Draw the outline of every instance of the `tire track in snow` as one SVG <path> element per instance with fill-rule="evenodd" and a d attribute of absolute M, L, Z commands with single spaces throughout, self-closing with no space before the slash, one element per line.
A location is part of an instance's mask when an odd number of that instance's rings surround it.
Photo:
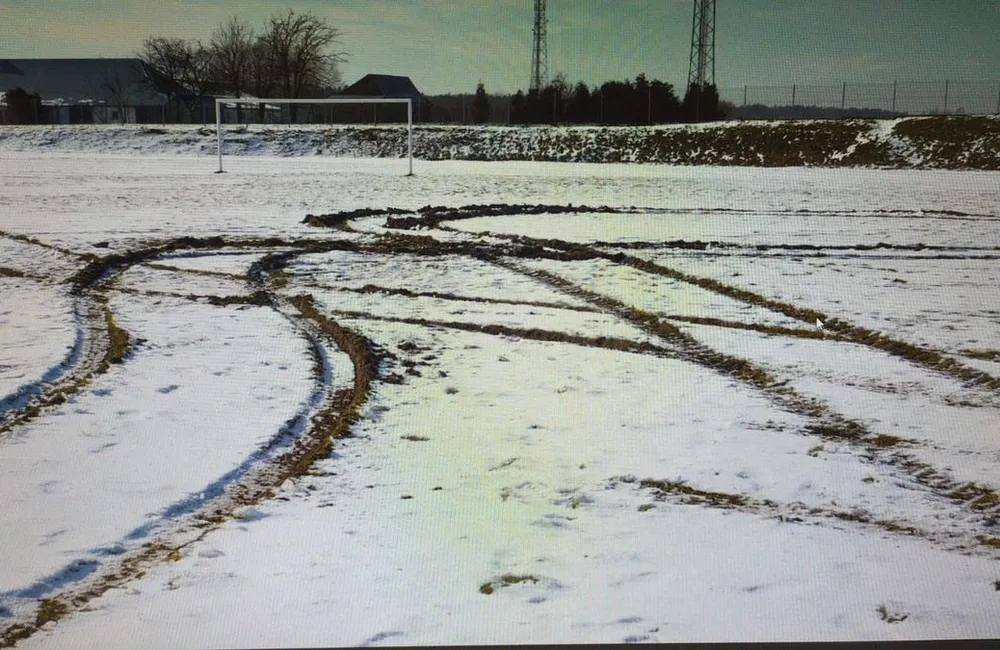
<path fill-rule="evenodd" d="M 15 592 L 0 594 L 0 613 L 15 620 L 0 627 L 0 647 L 9 647 L 37 632 L 45 624 L 68 616 L 96 597 L 137 577 L 149 567 L 172 558 L 181 549 L 205 537 L 210 531 L 234 517 L 238 510 L 270 498 L 288 480 L 306 472 L 315 460 L 329 453 L 333 438 L 345 435 L 367 399 L 371 383 L 378 377 L 379 361 L 370 341 L 320 316 L 308 301 L 285 300 L 268 291 L 271 306 L 312 342 L 318 383 L 307 407 L 287 422 L 270 440 L 237 467 L 195 494 L 165 507 L 154 521 L 139 526 L 120 540 L 93 550 L 92 557 L 76 559 L 59 571 Z M 323 342 L 324 339 L 347 353 L 355 365 L 355 387 L 333 392 L 332 367 Z M 84 270 L 80 275 L 89 287 L 104 283 L 113 275 L 163 249 L 157 248 L 114 258 L 114 268 Z M 250 277 L 264 280 L 259 271 Z"/>
<path fill-rule="evenodd" d="M 517 337 L 535 341 L 563 343 L 587 347 L 617 351 L 625 353 L 643 354 L 665 358 L 677 358 L 678 356 L 673 350 L 647 343 L 643 343 L 615 337 L 587 337 L 549 330 L 520 328 L 501 325 L 438 320 L 434 319 L 410 318 L 382 316 L 366 312 L 343 310 L 333 310 L 334 314 L 347 319 L 357 319 L 384 322 L 389 322 L 426 327 L 433 327 L 486 334 L 503 337 Z"/>
<path fill-rule="evenodd" d="M 770 499 L 753 498 L 742 494 L 704 490 L 683 481 L 648 479 L 639 480 L 633 476 L 621 476 L 608 479 L 607 486 L 612 489 L 619 484 L 636 485 L 637 489 L 651 491 L 655 502 L 665 502 L 692 506 L 736 511 L 765 516 L 785 523 L 811 525 L 824 521 L 835 521 L 847 526 L 919 538 L 948 551 L 1000 557 L 1000 550 L 983 540 L 984 536 L 976 534 L 926 530 L 901 519 L 884 519 L 862 509 L 843 510 L 824 506 L 810 506 L 800 502 L 780 502 Z M 641 512 L 649 509 L 648 504 L 640 507 Z"/>
<path fill-rule="evenodd" d="M 677 349 L 681 358 L 737 379 L 762 393 L 780 409 L 808 418 L 812 422 L 803 429 L 805 434 L 852 445 L 863 450 L 869 462 L 881 462 L 901 469 L 909 480 L 950 503 L 959 505 L 971 516 L 979 517 L 1000 510 L 1000 500 L 995 489 L 990 486 L 956 481 L 946 473 L 895 447 L 907 444 L 903 439 L 873 432 L 865 425 L 835 412 L 821 400 L 803 395 L 747 360 L 718 352 L 650 313 L 639 310 L 602 294 L 590 291 L 548 271 L 530 270 L 510 260 L 495 258 L 489 261 L 503 268 L 532 278 L 568 295 L 590 302 L 673 344 Z"/>
<path fill-rule="evenodd" d="M 586 290 L 556 275 L 542 271 L 530 271 L 502 257 L 506 254 L 518 257 L 543 256 L 548 259 L 602 259 L 691 284 L 739 300 L 767 308 L 811 325 L 818 320 L 826 321 L 828 331 L 849 341 L 898 356 L 915 363 L 988 389 L 1000 387 L 1000 379 L 963 365 L 937 351 L 890 338 L 849 323 L 830 318 L 826 314 L 773 300 L 711 280 L 688 275 L 623 253 L 610 254 L 585 245 L 557 240 L 483 232 L 477 236 L 487 235 L 525 247 L 517 252 L 496 246 L 439 245 L 452 253 L 470 256 L 536 279 L 568 295 L 579 298 L 628 321 L 676 345 L 698 364 L 737 378 L 760 390 L 780 408 L 812 419 L 815 423 L 805 428 L 808 434 L 860 446 L 871 462 L 884 462 L 904 470 L 909 478 L 927 490 L 978 513 L 1000 510 L 1000 498 L 994 488 L 976 483 L 959 483 L 946 473 L 893 447 L 907 442 L 897 437 L 873 433 L 861 422 L 850 420 L 834 412 L 822 401 L 804 396 L 747 360 L 719 353 L 657 317 L 600 294 Z M 457 233 L 461 231 L 445 226 L 443 222 L 483 216 L 503 216 L 523 207 L 498 204 L 465 206 L 459 208 L 427 207 L 401 218 L 387 217 L 386 227 L 407 230 L 433 228 Z M 391 233 L 382 239 L 392 242 L 410 242 L 405 252 L 434 254 L 431 237 Z M 547 212 L 619 212 L 615 209 L 565 206 L 536 206 L 532 214 Z M 335 222 L 340 215 L 327 215 Z M 941 216 L 972 216 L 945 214 Z"/>
<path fill-rule="evenodd" d="M 280 431 L 273 439 L 277 453 L 249 469 L 210 499 L 177 503 L 177 517 L 145 532 L 146 541 L 134 549 L 107 548 L 107 558 L 97 563 L 77 562 L 67 568 L 69 582 L 47 581 L 44 601 L 17 612 L 17 621 L 0 629 L 0 645 L 10 645 L 34 633 L 46 620 L 56 620 L 74 612 L 94 598 L 141 575 L 146 568 L 169 559 L 233 517 L 239 509 L 272 497 L 284 481 L 306 472 L 314 460 L 327 453 L 334 438 L 344 434 L 359 416 L 373 381 L 379 377 L 379 360 L 373 343 L 323 316 L 308 297 L 281 298 L 271 288 L 265 290 L 274 309 L 299 323 L 322 357 L 324 348 L 320 341 L 331 342 L 349 355 L 355 367 L 354 387 L 333 393 L 331 384 L 306 426 L 298 418 L 286 438 Z M 491 262 L 548 284 L 564 293 L 584 299 L 600 311 L 607 311 L 658 335 L 677 348 L 679 356 L 746 382 L 787 407 L 795 407 L 817 422 L 807 433 L 865 444 L 875 460 L 878 439 L 862 426 L 829 411 L 821 402 L 798 395 L 749 362 L 723 354 L 701 344 L 659 318 L 577 286 L 553 274 L 530 271 L 504 258 L 510 251 L 498 246 L 452 247 L 448 251 Z M 75 277 L 77 282 L 96 288 L 120 270 L 151 259 L 164 252 L 185 247 L 217 248 L 223 238 L 183 238 L 152 247 L 96 260 L 105 267 L 91 265 Z M 266 245 L 298 248 L 268 255 L 251 269 L 249 278 L 262 286 L 297 253 L 363 247 L 348 243 L 318 242 L 308 245 L 276 240 Z M 372 253 L 412 252 L 429 243 L 393 235 L 370 247 Z M 964 500 L 973 510 L 994 492 L 981 493 L 978 488 L 966 486 L 948 495 L 954 502 Z M 607 258 L 607 254 L 563 242 L 545 242 L 542 248 L 562 244 L 572 252 Z M 934 469 L 922 466 L 933 474 L 925 485 L 935 485 L 939 494 L 945 482 Z M 329 359 L 320 358 L 324 381 L 328 381 Z M 922 467 L 918 464 L 901 466 L 914 473 Z M 522 249 L 521 257 L 532 256 Z M 265 246 L 255 239 L 253 246 Z"/>
<path fill-rule="evenodd" d="M 801 308 L 789 303 L 770 299 L 755 293 L 710 279 L 684 273 L 663 265 L 623 254 L 608 256 L 611 261 L 631 267 L 643 272 L 687 283 L 745 303 L 766 308 L 810 325 L 818 321 L 822 322 L 824 329 L 851 342 L 901 358 L 923 367 L 989 390 L 1000 390 L 1000 378 L 962 364 L 939 350 L 906 342 L 828 315 L 815 309 Z"/>
<path fill-rule="evenodd" d="M 108 308 L 98 295 L 85 295 L 74 297 L 74 319 L 75 333 L 74 344 L 62 361 L 46 370 L 40 378 L 19 387 L 15 393 L 0 399 L 0 443 L 15 433 L 17 427 L 41 415 L 44 410 L 64 403 L 68 397 L 81 391 L 97 376 L 106 372 L 112 364 L 120 363 L 128 354 L 127 332 L 125 349 L 113 349 L 117 332 L 124 332 L 115 324 Z"/>

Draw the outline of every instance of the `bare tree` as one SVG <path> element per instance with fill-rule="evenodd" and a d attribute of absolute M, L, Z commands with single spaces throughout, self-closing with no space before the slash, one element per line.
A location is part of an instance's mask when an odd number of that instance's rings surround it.
<path fill-rule="evenodd" d="M 329 25 L 326 20 L 309 13 L 299 14 L 290 9 L 285 12 L 273 14 L 259 40 L 271 79 L 274 83 L 273 91 L 284 98 L 299 98 L 309 94 L 318 93 L 320 89 L 335 86 L 339 81 L 338 64 L 346 60 L 345 52 L 332 52 L 331 48 L 340 42 L 341 31 Z M 295 107 L 291 105 L 293 115 Z"/>
<path fill-rule="evenodd" d="M 184 39 L 159 37 L 148 37 L 143 43 L 142 48 L 137 56 L 144 65 L 148 80 L 152 87 L 166 95 L 168 104 L 172 102 L 175 108 L 175 119 L 179 119 L 180 100 L 184 90 L 183 85 L 186 53 Z"/>
<path fill-rule="evenodd" d="M 266 97 L 273 96 L 275 85 L 274 76 L 266 44 L 259 38 L 251 45 L 250 69 L 249 88 L 256 97 Z M 265 104 L 258 104 L 258 120 L 265 121 Z"/>
<path fill-rule="evenodd" d="M 205 100 L 211 84 L 211 78 L 213 58 L 211 50 L 207 48 L 199 41 L 185 40 L 182 44 L 182 68 L 181 79 L 184 92 L 183 94 L 192 119 L 200 112 L 202 122 L 205 123 L 207 119 Z"/>
<path fill-rule="evenodd" d="M 123 125 L 127 122 L 127 117 L 126 113 L 129 94 L 128 82 L 122 78 L 121 74 L 117 68 L 110 68 L 101 74 L 100 90 L 109 98 L 112 104 L 116 109 L 119 123 Z"/>
<path fill-rule="evenodd" d="M 176 107 L 175 119 L 179 120 L 181 103 L 185 103 L 192 117 L 200 110 L 205 121 L 205 98 L 210 91 L 219 90 L 238 95 L 248 91 L 259 97 L 273 96 L 286 98 L 321 97 L 329 95 L 340 83 L 339 64 L 347 60 L 344 52 L 334 51 L 334 46 L 340 42 L 341 31 L 333 27 L 324 18 L 288 9 L 271 15 L 262 33 L 256 36 L 253 28 L 235 15 L 215 30 L 207 47 L 199 41 L 180 38 L 148 37 L 138 54 L 150 83 Z M 290 108 L 294 117 L 295 105 Z"/>
<path fill-rule="evenodd" d="M 167 95 L 168 102 L 173 101 L 175 108 L 175 119 L 180 120 L 180 108 L 182 101 L 187 108 L 189 116 L 194 119 L 200 111 L 202 122 L 206 120 L 204 100 L 210 86 L 212 57 L 210 50 L 199 41 L 180 38 L 152 37 L 146 39 L 138 56 L 145 66 L 151 85 L 159 91 Z"/>
<path fill-rule="evenodd" d="M 219 88 L 238 97 L 251 89 L 254 70 L 253 50 L 255 37 L 253 28 L 237 16 L 231 16 L 228 21 L 216 29 L 211 38 L 209 46 L 212 54 L 212 77 Z M 242 107 L 237 103 L 237 119 L 242 121 Z"/>

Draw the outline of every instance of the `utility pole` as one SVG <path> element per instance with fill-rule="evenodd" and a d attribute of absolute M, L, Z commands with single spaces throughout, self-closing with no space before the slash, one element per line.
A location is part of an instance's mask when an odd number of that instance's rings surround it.
<path fill-rule="evenodd" d="M 700 109 L 702 94 L 706 86 L 715 84 L 714 76 L 715 72 L 715 0 L 694 0 L 694 7 L 688 83 L 688 93 L 693 92 L 695 101 L 695 115 L 696 121 L 700 121 Z"/>
<path fill-rule="evenodd" d="M 546 0 L 534 0 L 533 42 L 530 90 L 542 90 L 547 80 L 548 71 L 547 56 L 547 31 Z"/>

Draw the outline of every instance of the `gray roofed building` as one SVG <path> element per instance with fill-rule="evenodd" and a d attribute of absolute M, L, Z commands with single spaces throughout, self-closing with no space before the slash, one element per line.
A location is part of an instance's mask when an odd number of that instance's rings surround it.
<path fill-rule="evenodd" d="M 126 109 L 123 121 L 160 121 L 167 96 L 158 92 L 147 81 L 142 64 L 138 58 L 102 58 L 98 59 L 0 59 L 0 92 L 20 88 L 39 95 L 46 109 L 46 121 L 55 123 L 118 121 L 123 118 L 117 115 L 119 107 Z M 154 120 L 141 118 L 155 116 Z"/>
<path fill-rule="evenodd" d="M 422 96 L 409 77 L 403 76 L 376 74 L 367 74 L 354 84 L 343 90 L 341 94 L 345 95 L 372 96 L 408 98 L 419 100 Z"/>
<path fill-rule="evenodd" d="M 429 118 L 431 105 L 415 86 L 410 78 L 406 76 L 375 74 L 367 74 L 355 83 L 341 91 L 340 94 L 346 96 L 398 98 L 413 98 L 414 112 L 414 121 L 425 121 Z"/>
<path fill-rule="evenodd" d="M 131 105 L 161 105 L 165 100 L 164 95 L 155 91 L 147 82 L 139 58 L 105 58 L 101 59 L 32 59 L 0 60 L 0 89 L 6 90 L 19 87 L 40 95 L 43 100 L 69 103 L 113 101 L 114 97 L 107 87 L 109 82 L 121 82 Z"/>

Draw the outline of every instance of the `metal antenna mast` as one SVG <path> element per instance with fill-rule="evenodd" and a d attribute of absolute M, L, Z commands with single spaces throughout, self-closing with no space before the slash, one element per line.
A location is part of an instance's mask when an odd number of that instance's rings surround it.
<path fill-rule="evenodd" d="M 547 62 L 547 33 L 546 0 L 535 0 L 534 5 L 533 40 L 531 82 L 529 88 L 533 90 L 542 90 L 547 80 L 548 69 Z"/>
<path fill-rule="evenodd" d="M 688 83 L 688 89 L 695 85 L 701 90 L 707 85 L 714 85 L 715 63 L 715 0 L 694 0 L 694 8 L 691 47 Z"/>

